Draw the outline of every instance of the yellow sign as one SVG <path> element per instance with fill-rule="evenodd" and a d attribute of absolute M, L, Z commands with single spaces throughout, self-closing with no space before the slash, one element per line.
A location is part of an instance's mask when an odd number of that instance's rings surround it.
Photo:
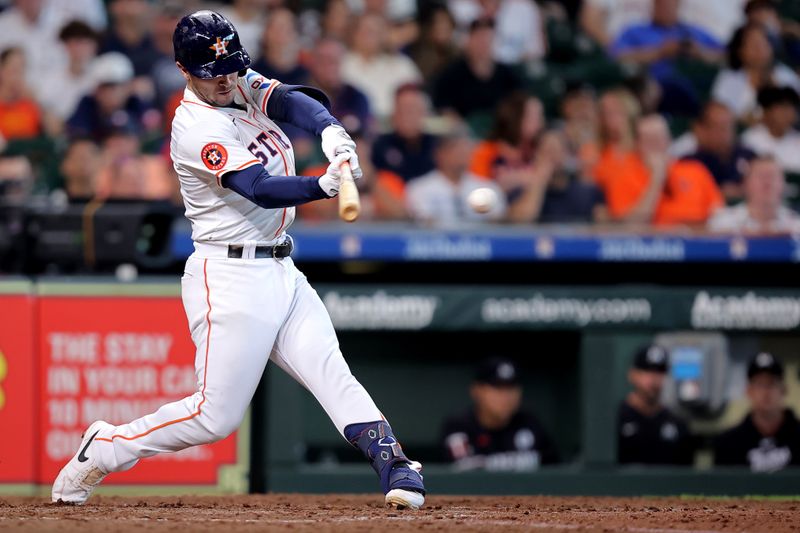
<path fill-rule="evenodd" d="M 0 352 L 0 383 L 6 378 L 7 374 L 8 367 L 6 358 L 2 352 Z M 0 410 L 4 407 L 5 403 L 5 393 L 0 386 Z"/>

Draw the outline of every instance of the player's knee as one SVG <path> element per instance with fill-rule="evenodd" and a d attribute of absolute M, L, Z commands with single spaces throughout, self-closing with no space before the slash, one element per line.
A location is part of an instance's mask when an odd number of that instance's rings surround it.
<path fill-rule="evenodd" d="M 210 409 L 203 413 L 201 422 L 206 431 L 209 442 L 215 442 L 225 438 L 235 431 L 241 423 L 244 415 L 238 416 L 235 414 L 220 412 Z"/>

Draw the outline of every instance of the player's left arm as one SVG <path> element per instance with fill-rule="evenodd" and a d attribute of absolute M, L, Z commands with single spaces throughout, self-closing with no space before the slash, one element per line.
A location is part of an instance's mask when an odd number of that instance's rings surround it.
<path fill-rule="evenodd" d="M 356 153 L 356 144 L 339 122 L 330 112 L 330 102 L 326 95 L 320 90 L 313 87 L 283 84 L 275 80 L 270 80 L 249 69 L 240 86 L 245 95 L 249 95 L 250 103 L 271 119 L 291 124 L 321 138 L 322 149 L 329 161 L 333 161 L 337 155 L 347 153 L 354 177 L 359 178 L 362 174 Z"/>

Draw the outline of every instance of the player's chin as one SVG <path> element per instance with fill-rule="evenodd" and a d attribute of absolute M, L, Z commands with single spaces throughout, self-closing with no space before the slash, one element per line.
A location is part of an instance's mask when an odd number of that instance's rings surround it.
<path fill-rule="evenodd" d="M 224 92 L 219 92 L 215 93 L 214 103 L 221 106 L 228 106 L 232 103 L 234 99 L 234 95 L 233 88 L 229 90 Z"/>

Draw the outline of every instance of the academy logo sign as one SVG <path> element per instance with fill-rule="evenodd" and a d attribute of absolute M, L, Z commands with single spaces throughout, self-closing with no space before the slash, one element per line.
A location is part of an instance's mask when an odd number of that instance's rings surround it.
<path fill-rule="evenodd" d="M 323 301 L 335 326 L 340 329 L 397 330 L 417 330 L 430 326 L 440 301 L 439 297 L 413 294 L 409 295 L 390 295 L 383 291 L 378 291 L 372 294 L 352 296 L 343 295 L 336 291 L 331 291 L 324 296 Z"/>
<path fill-rule="evenodd" d="M 531 298 L 488 298 L 483 302 L 481 313 L 483 320 L 488 323 L 502 323 L 506 324 L 523 323 L 567 324 L 582 327 L 590 325 L 647 323 L 652 317 L 651 303 L 645 298 L 599 298 L 595 299 L 548 297 L 537 293 Z"/>
<path fill-rule="evenodd" d="M 691 312 L 691 326 L 698 329 L 766 330 L 791 330 L 800 326 L 800 298 L 788 296 L 760 296 L 753 292 L 748 292 L 743 295 L 713 296 L 706 291 L 700 291 L 695 297 Z"/>

